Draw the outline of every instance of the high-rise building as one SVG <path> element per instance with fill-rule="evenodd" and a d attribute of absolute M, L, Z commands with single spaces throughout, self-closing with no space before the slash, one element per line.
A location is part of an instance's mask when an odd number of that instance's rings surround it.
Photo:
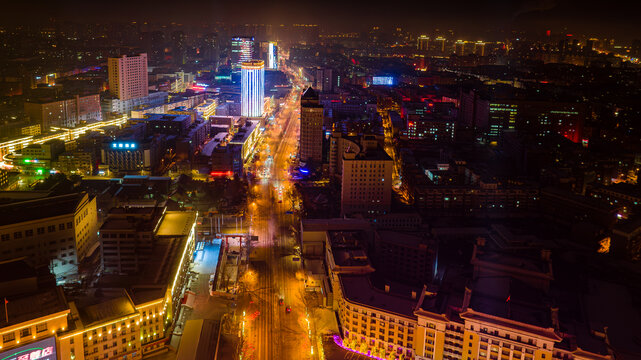
<path fill-rule="evenodd" d="M 268 68 L 271 69 L 277 69 L 278 67 L 278 47 L 276 43 L 274 42 L 269 42 L 268 47 L 268 56 L 267 54 L 268 62 Z"/>
<path fill-rule="evenodd" d="M 175 64 L 179 66 L 185 64 L 186 58 L 185 35 L 183 31 L 176 31 L 172 33 L 172 53 L 173 59 Z"/>
<path fill-rule="evenodd" d="M 233 37 L 231 43 L 231 61 L 232 69 L 240 69 L 242 64 L 245 62 L 251 61 L 254 57 L 254 37 Z"/>
<path fill-rule="evenodd" d="M 370 216 L 389 212 L 391 203 L 393 160 L 381 149 L 377 147 L 370 149 L 363 143 L 363 149 L 348 148 L 343 155 L 341 198 L 341 215 L 348 215 L 357 213 Z"/>
<path fill-rule="evenodd" d="M 263 115 L 264 105 L 264 86 L 265 82 L 264 75 L 264 61 L 260 60 L 253 60 L 251 61 L 243 62 L 241 69 L 241 116 L 248 117 L 260 117 Z"/>
<path fill-rule="evenodd" d="M 437 37 L 434 42 L 434 50 L 438 51 L 437 52 L 442 54 L 445 53 L 445 47 L 446 39 L 443 37 Z"/>
<path fill-rule="evenodd" d="M 330 68 L 322 68 L 318 67 L 316 73 L 316 88 L 322 93 L 334 93 L 334 87 L 335 83 L 333 74 L 333 70 Z"/>
<path fill-rule="evenodd" d="M 485 56 L 485 49 L 486 43 L 482 41 L 478 41 L 474 43 L 474 54 L 481 56 Z"/>
<path fill-rule="evenodd" d="M 216 33 L 210 33 L 205 35 L 203 51 L 203 56 L 204 60 L 213 64 L 213 68 L 215 71 L 218 67 L 219 53 L 218 55 L 219 47 L 219 42 L 218 37 Z"/>
<path fill-rule="evenodd" d="M 461 56 L 465 55 L 465 41 L 461 40 L 457 40 L 454 45 L 454 53 L 459 56 Z"/>
<path fill-rule="evenodd" d="M 129 57 L 125 55 L 117 58 L 108 58 L 109 92 L 120 100 L 126 100 L 144 97 L 148 96 L 147 54 L 143 53 L 139 55 Z"/>
<path fill-rule="evenodd" d="M 417 41 L 417 49 L 423 51 L 427 51 L 429 48 L 429 37 L 425 35 L 420 35 Z"/>
<path fill-rule="evenodd" d="M 318 94 L 310 86 L 303 94 L 301 98 L 301 109 L 300 144 L 299 148 L 300 154 L 300 161 L 305 162 L 312 162 L 317 165 L 322 162 L 322 148 L 323 126 L 323 107 L 320 103 Z"/>

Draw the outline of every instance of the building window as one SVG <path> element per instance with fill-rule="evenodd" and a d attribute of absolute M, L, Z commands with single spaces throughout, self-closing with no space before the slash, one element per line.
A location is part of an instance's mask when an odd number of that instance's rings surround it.
<path fill-rule="evenodd" d="M 44 227 L 41 227 L 37 228 L 37 234 L 40 235 L 44 234 L 45 233 L 45 229 Z"/>
<path fill-rule="evenodd" d="M 39 333 L 45 331 L 47 331 L 47 323 L 36 324 L 36 332 Z"/>
<path fill-rule="evenodd" d="M 18 239 L 22 238 L 22 232 L 14 232 L 14 236 L 13 234 L 14 239 Z"/>
<path fill-rule="evenodd" d="M 51 225 L 49 226 L 48 227 L 48 232 L 55 232 L 56 230 L 56 229 L 55 225 Z"/>
<path fill-rule="evenodd" d="M 15 334 L 14 332 L 10 332 L 3 335 L 3 343 L 5 343 L 10 342 L 15 340 Z"/>
<path fill-rule="evenodd" d="M 34 236 L 33 235 L 33 229 L 30 229 L 25 231 L 25 236 L 28 237 Z"/>
<path fill-rule="evenodd" d="M 20 330 L 20 336 L 21 338 L 30 336 L 31 334 L 31 328 L 24 328 Z"/>

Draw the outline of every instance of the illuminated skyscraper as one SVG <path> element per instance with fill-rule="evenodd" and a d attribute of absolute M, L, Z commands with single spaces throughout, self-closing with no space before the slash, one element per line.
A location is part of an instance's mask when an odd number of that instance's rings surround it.
<path fill-rule="evenodd" d="M 241 116 L 248 117 L 260 117 L 263 115 L 264 101 L 264 61 L 260 60 L 254 60 L 250 61 L 244 62 L 241 65 Z"/>
<path fill-rule="evenodd" d="M 231 55 L 232 69 L 240 69 L 242 63 L 250 61 L 254 58 L 254 37 L 233 37 L 231 44 Z"/>
<path fill-rule="evenodd" d="M 427 51 L 429 48 L 429 37 L 425 35 L 420 35 L 417 41 L 417 49 L 423 51 Z"/>
<path fill-rule="evenodd" d="M 148 95 L 147 53 L 143 53 L 137 56 L 128 57 L 124 55 L 117 58 L 108 58 L 109 92 L 121 100 L 126 100 L 144 97 Z"/>
<path fill-rule="evenodd" d="M 319 95 L 310 86 L 303 94 L 301 98 L 300 133 L 300 142 L 299 147 L 300 157 L 300 161 L 307 163 L 311 162 L 317 166 L 322 163 L 323 149 L 323 107 L 319 101 Z"/>
<path fill-rule="evenodd" d="M 268 68 L 271 69 L 277 69 L 278 67 L 278 47 L 276 43 L 274 42 L 269 42 L 268 47 Z"/>

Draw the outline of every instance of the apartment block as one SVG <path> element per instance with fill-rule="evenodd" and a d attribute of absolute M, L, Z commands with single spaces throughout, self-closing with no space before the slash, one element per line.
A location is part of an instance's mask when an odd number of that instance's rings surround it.
<path fill-rule="evenodd" d="M 149 93 L 148 88 L 147 55 L 145 52 L 136 56 L 129 56 L 124 55 L 120 57 L 108 59 L 108 70 L 109 90 L 112 95 L 122 101 L 138 98 L 146 97 Z"/>

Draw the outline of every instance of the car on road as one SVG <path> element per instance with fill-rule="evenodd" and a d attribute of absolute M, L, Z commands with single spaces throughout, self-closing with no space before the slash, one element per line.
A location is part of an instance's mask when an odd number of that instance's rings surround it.
<path fill-rule="evenodd" d="M 287 306 L 285 310 L 287 312 L 285 313 L 290 313 L 291 311 L 291 307 L 289 306 Z"/>
<path fill-rule="evenodd" d="M 282 306 L 284 304 L 284 300 L 283 298 L 279 298 L 278 302 L 279 306 Z"/>

